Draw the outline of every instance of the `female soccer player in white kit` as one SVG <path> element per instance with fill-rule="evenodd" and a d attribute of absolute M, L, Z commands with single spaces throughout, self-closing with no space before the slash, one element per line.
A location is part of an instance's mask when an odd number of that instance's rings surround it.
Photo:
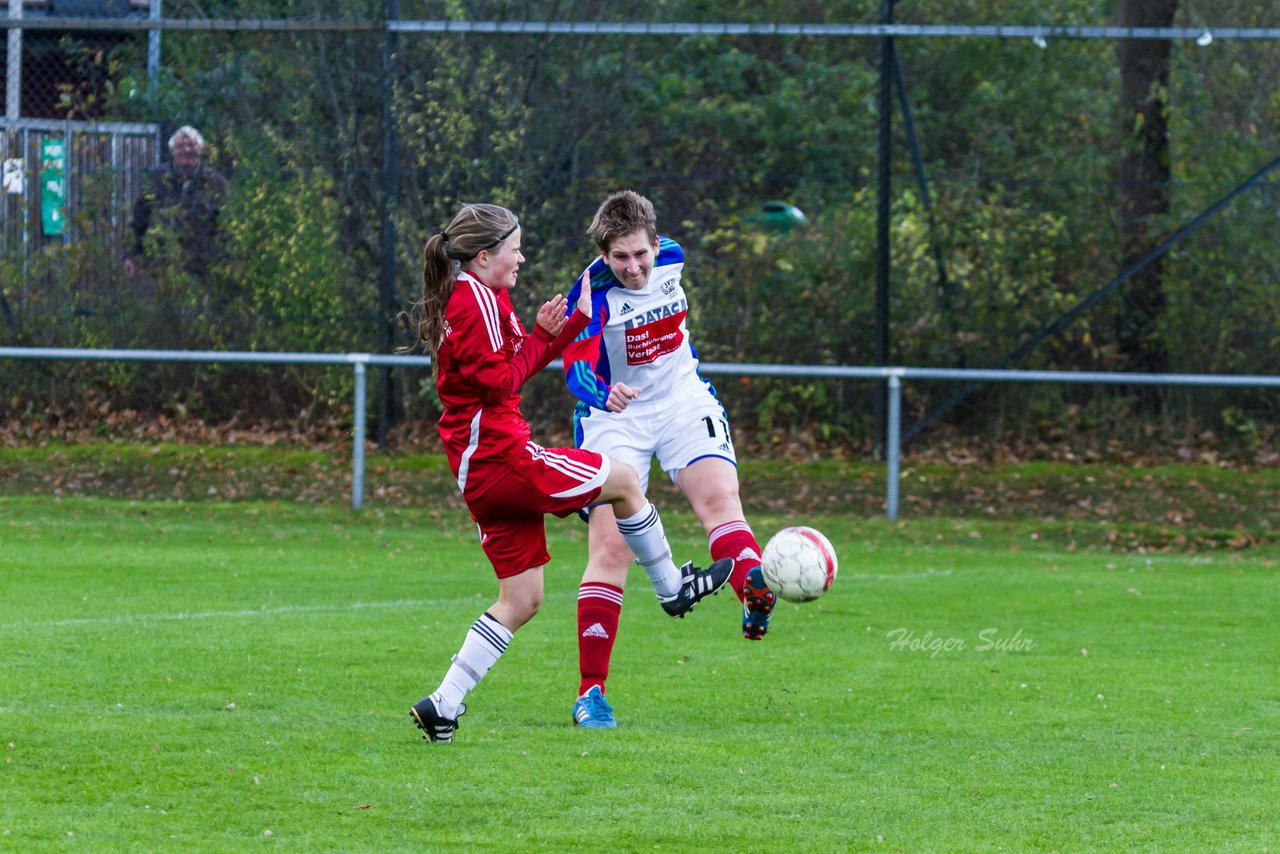
<path fill-rule="evenodd" d="M 682 491 L 706 531 L 713 560 L 732 558 L 735 567 L 729 581 L 742 604 L 743 637 L 759 640 L 765 635 L 777 597 L 765 584 L 760 566 L 760 549 L 740 504 L 735 452 L 727 417 L 710 383 L 698 374 L 698 360 L 687 330 L 688 301 L 681 281 L 685 254 L 677 242 L 658 235 L 654 208 L 648 199 L 630 190 L 611 195 L 601 204 L 588 231 L 602 253 L 584 274 L 592 295 L 592 319 L 564 355 L 567 385 L 578 399 L 574 415 L 576 444 L 634 466 L 646 492 L 651 461 L 654 457 Z M 633 556 L 617 529 L 610 506 L 599 504 L 590 508 L 589 556 L 579 593 L 578 622 L 581 681 L 573 712 L 576 724 L 590 728 L 611 728 L 617 724 L 603 694 L 618 624 L 626 575 Z M 571 303 L 581 298 L 584 277 L 579 278 L 568 296 Z"/>

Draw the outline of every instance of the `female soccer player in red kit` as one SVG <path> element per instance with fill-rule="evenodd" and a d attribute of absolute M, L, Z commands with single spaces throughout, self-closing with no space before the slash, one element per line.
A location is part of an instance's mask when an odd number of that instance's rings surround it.
<path fill-rule="evenodd" d="M 559 354 L 588 325 L 591 308 L 589 289 L 570 314 L 560 293 L 541 305 L 533 332 L 526 334 L 509 297 L 523 259 L 519 222 L 511 211 L 493 204 L 464 205 L 444 231 L 429 238 L 424 249 L 423 297 L 416 307 L 418 341 L 432 356 L 437 390 L 443 409 L 438 429 L 459 488 L 479 530 L 481 545 L 499 580 L 498 600 L 473 623 L 438 688 L 413 706 L 410 715 L 429 741 L 450 742 L 465 708 L 463 700 L 501 656 L 515 632 L 539 611 L 543 594 L 543 567 L 549 562 L 544 529 L 544 514 L 565 516 L 599 501 L 612 505 L 618 529 L 645 568 L 666 613 L 680 617 L 725 585 L 733 568 L 733 561 L 717 561 L 706 569 L 675 565 L 657 511 L 646 499 L 634 469 L 595 452 L 571 448 L 544 448 L 532 441 L 529 426 L 520 412 L 518 388 Z"/>

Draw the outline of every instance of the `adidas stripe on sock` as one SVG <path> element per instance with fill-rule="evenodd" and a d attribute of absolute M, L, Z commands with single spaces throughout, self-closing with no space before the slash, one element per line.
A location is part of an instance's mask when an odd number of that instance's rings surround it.
<path fill-rule="evenodd" d="M 661 520 L 655 507 L 647 501 L 645 507 L 635 515 L 624 519 L 619 517 L 615 523 L 651 582 L 658 596 L 664 599 L 672 597 L 679 592 L 682 579 L 678 568 L 673 560 Z"/>
<path fill-rule="evenodd" d="M 505 651 L 513 635 L 509 630 L 486 611 L 471 626 L 458 653 L 454 656 L 450 667 L 436 692 L 440 699 L 439 712 L 446 717 L 455 717 L 459 706 L 465 697 L 480 681 Z"/>
<path fill-rule="evenodd" d="M 578 600 L 578 634 L 580 681 L 578 696 L 584 695 L 592 685 L 599 685 L 603 689 L 609 670 L 611 655 L 618 627 L 623 595 L 622 589 L 613 585 L 596 582 L 585 582 L 580 586 Z"/>

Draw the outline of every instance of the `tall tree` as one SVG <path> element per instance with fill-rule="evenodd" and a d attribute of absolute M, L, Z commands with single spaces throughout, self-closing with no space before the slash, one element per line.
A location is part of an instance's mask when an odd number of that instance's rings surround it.
<path fill-rule="evenodd" d="M 1120 39 L 1117 50 L 1121 76 L 1120 117 L 1125 146 L 1119 166 L 1122 244 L 1126 267 L 1150 248 L 1156 224 L 1170 209 L 1170 168 L 1168 110 L 1171 45 L 1170 40 L 1144 40 Z M 1126 287 L 1118 319 L 1117 341 L 1126 370 L 1160 372 L 1169 369 L 1168 350 L 1155 329 L 1167 303 L 1163 285 L 1163 260 L 1157 259 L 1135 275 Z M 1126 27 L 1172 27 L 1178 0 L 1122 0 L 1119 12 L 1119 25 Z"/>

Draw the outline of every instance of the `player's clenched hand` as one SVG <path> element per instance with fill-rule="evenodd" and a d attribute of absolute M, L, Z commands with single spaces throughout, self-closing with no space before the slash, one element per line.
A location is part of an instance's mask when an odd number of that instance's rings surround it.
<path fill-rule="evenodd" d="M 584 313 L 588 318 L 591 317 L 592 312 L 591 289 L 590 284 L 589 267 L 582 275 L 582 282 L 580 295 L 576 305 L 578 310 Z"/>
<path fill-rule="evenodd" d="M 619 382 L 612 386 L 606 402 L 606 410 L 614 412 L 622 412 L 629 404 L 633 400 L 640 396 L 641 389 L 629 386 Z"/>
<path fill-rule="evenodd" d="M 537 323 L 553 337 L 557 336 L 566 323 L 565 308 L 567 300 L 563 295 L 556 293 L 553 298 L 542 304 L 537 313 Z"/>

